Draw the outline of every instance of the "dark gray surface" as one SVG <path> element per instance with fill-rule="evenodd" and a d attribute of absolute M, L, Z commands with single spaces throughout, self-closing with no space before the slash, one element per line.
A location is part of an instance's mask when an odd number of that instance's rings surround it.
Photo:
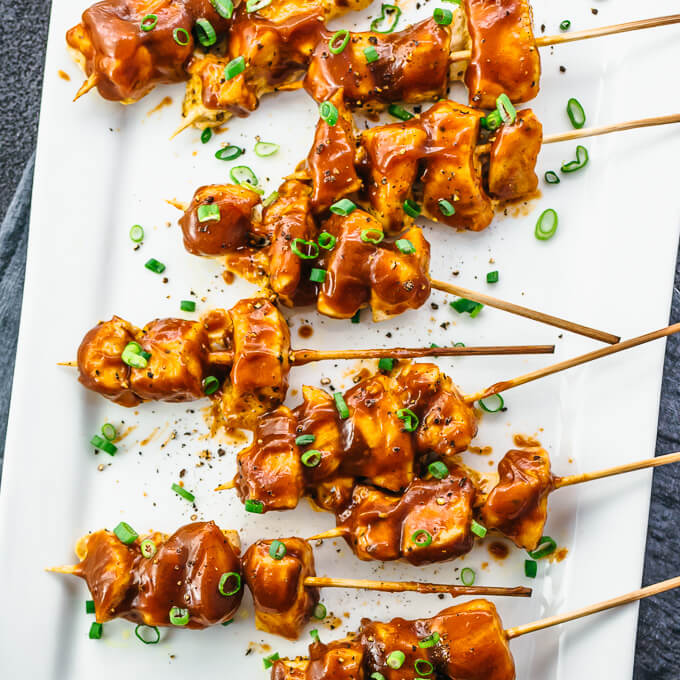
<path fill-rule="evenodd" d="M 0 365 L 0 462 L 1 466 L 19 313 L 21 303 L 30 194 L 31 166 L 26 164 L 32 156 L 35 143 L 49 6 L 42 2 L 17 3 L 12 0 L 0 0 L 0 6 L 5 22 L 4 39 L 0 48 L 0 87 L 5 115 L 0 131 L 0 145 L 2 149 L 2 166 L 0 170 L 0 215 L 5 216 L 0 232 L 0 351 L 5 359 Z M 680 676 L 680 592 L 676 591 L 641 602 L 634 676 L 636 680 L 677 680 Z M 652 583 L 680 574 L 680 500 L 680 471 L 678 466 L 668 466 L 655 471 L 645 567 L 644 583 Z M 680 338 L 674 336 L 668 339 L 657 445 L 657 453 L 664 453 L 680 449 L 680 368 Z M 671 321 L 680 321 L 680 269 L 677 269 Z M 613 640 L 610 648 L 601 650 L 603 654 L 613 654 L 617 644 Z"/>

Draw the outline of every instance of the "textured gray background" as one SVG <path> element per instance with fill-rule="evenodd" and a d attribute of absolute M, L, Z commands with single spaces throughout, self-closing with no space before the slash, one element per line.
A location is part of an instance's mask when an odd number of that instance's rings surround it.
<path fill-rule="evenodd" d="M 1 467 L 19 316 L 21 304 L 32 175 L 32 165 L 37 127 L 49 6 L 36 0 L 20 3 L 10 0 L 0 0 L 1 15 L 4 19 L 3 39 L 0 48 L 0 90 L 5 118 L 0 130 L 2 161 L 0 168 L 0 213 L 3 217 L 0 234 L 0 354 L 6 358 L 0 365 L 0 471 Z M 636 652 L 635 680 L 677 680 L 680 676 L 680 591 L 645 600 L 641 605 Z M 644 583 L 652 583 L 677 575 L 680 571 L 680 467 L 675 464 L 655 471 L 645 566 Z M 674 336 L 668 339 L 656 453 L 666 453 L 680 449 L 680 405 L 678 360 L 680 356 L 680 337 Z M 680 268 L 676 268 L 671 322 L 680 321 Z M 617 646 L 613 640 L 612 645 L 601 653 L 612 654 Z"/>

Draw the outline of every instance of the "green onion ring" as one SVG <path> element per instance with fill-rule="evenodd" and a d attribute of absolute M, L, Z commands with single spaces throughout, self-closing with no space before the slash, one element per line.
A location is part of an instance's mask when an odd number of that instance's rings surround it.
<path fill-rule="evenodd" d="M 142 241 L 144 237 L 144 230 L 142 226 L 138 224 L 136 224 L 131 227 L 129 234 L 130 239 L 134 242 L 138 243 Z"/>
<path fill-rule="evenodd" d="M 392 651 L 387 657 L 386 660 L 386 665 L 395 670 L 401 668 L 405 661 L 405 655 L 401 650 Z"/>
<path fill-rule="evenodd" d="M 498 97 L 496 102 L 498 113 L 504 124 L 509 125 L 515 123 L 517 116 L 517 112 L 507 94 L 503 93 Z"/>
<path fill-rule="evenodd" d="M 433 632 L 431 635 L 419 641 L 419 648 L 430 648 L 434 646 L 439 642 L 440 636 L 438 632 Z"/>
<path fill-rule="evenodd" d="M 422 676 L 426 676 L 430 675 L 434 672 L 434 668 L 433 664 L 429 661 L 425 659 L 417 659 L 415 662 L 414 667 L 417 673 Z"/>
<path fill-rule="evenodd" d="M 579 129 L 584 127 L 586 120 L 586 115 L 582 105 L 576 98 L 570 98 L 567 103 L 566 110 L 571 123 L 574 128 Z"/>
<path fill-rule="evenodd" d="M 320 104 L 319 110 L 320 118 L 330 126 L 334 126 L 337 122 L 339 114 L 337 109 L 333 103 L 329 101 L 325 101 Z"/>
<path fill-rule="evenodd" d="M 196 20 L 195 26 L 198 39 L 200 44 L 206 47 L 214 45 L 217 41 L 217 35 L 212 25 L 208 19 L 204 18 L 200 18 Z"/>
<path fill-rule="evenodd" d="M 274 540 L 270 545 L 269 550 L 269 554 L 271 558 L 278 561 L 282 559 L 287 553 L 287 549 L 286 545 L 282 542 L 278 540 Z"/>
<path fill-rule="evenodd" d="M 322 452 L 318 450 L 307 450 L 301 457 L 301 461 L 304 466 L 309 468 L 316 467 L 321 463 L 322 456 Z"/>
<path fill-rule="evenodd" d="M 589 160 L 588 150 L 583 145 L 578 145 L 576 149 L 576 160 L 565 163 L 560 168 L 563 173 L 570 173 L 581 169 L 587 165 Z"/>
<path fill-rule="evenodd" d="M 536 549 L 528 552 L 529 555 L 532 559 L 537 560 L 550 555 L 554 553 L 557 548 L 557 543 L 549 536 L 542 536 Z"/>
<path fill-rule="evenodd" d="M 138 624 L 135 628 L 135 635 L 142 643 L 147 644 L 156 644 L 159 642 L 161 637 L 159 629 L 157 626 L 151 626 L 143 624 Z M 147 639 L 142 635 L 141 630 L 145 630 L 147 629 L 155 633 L 155 639 Z"/>
<path fill-rule="evenodd" d="M 190 619 L 190 615 L 188 609 L 175 606 L 172 606 L 169 612 L 169 620 L 172 625 L 178 626 L 182 626 L 187 625 Z"/>
<path fill-rule="evenodd" d="M 260 157 L 267 157 L 272 155 L 279 151 L 280 147 L 278 144 L 258 141 L 255 145 L 254 150 L 256 154 Z"/>
<path fill-rule="evenodd" d="M 266 7 L 271 4 L 272 0 L 248 0 L 246 4 L 246 8 L 249 13 L 255 12 Z"/>
<path fill-rule="evenodd" d="M 404 429 L 408 432 L 414 432 L 417 428 L 419 424 L 419 417 L 410 409 L 406 408 L 397 410 L 397 416 L 400 420 L 404 421 Z"/>
<path fill-rule="evenodd" d="M 559 184 L 560 180 L 559 176 L 553 171 L 548 171 L 544 173 L 544 178 L 547 184 Z"/>
<path fill-rule="evenodd" d="M 471 532 L 481 538 L 485 537 L 487 533 L 487 528 L 480 524 L 476 520 L 472 520 L 470 530 L 471 528 Z"/>
<path fill-rule="evenodd" d="M 411 542 L 416 544 L 419 547 L 425 547 L 429 546 L 432 542 L 433 538 L 431 534 L 427 530 L 423 529 L 418 529 L 412 534 L 410 538 Z"/>
<path fill-rule="evenodd" d="M 158 16 L 155 14 L 146 14 L 143 18 L 140 24 L 141 31 L 147 32 L 153 30 L 156 26 L 158 22 Z"/>
<path fill-rule="evenodd" d="M 225 161 L 229 161 L 233 160 L 237 158 L 241 155 L 245 153 L 245 149 L 232 145 L 228 145 L 228 146 L 221 148 L 214 154 L 217 159 Z"/>
<path fill-rule="evenodd" d="M 479 399 L 478 403 L 482 410 L 488 413 L 495 413 L 500 411 L 504 409 L 504 400 L 500 394 L 495 394 L 483 399 Z M 485 400 L 494 399 L 496 403 L 490 404 L 485 402 Z"/>
<path fill-rule="evenodd" d="M 223 18 L 227 19 L 231 19 L 234 10 L 234 6 L 232 0 L 210 0 L 213 7 L 219 15 Z"/>
<path fill-rule="evenodd" d="M 143 557 L 150 559 L 156 555 L 157 551 L 157 547 L 155 543 L 150 539 L 144 539 L 140 544 L 140 551 Z"/>
<path fill-rule="evenodd" d="M 474 570 L 466 566 L 461 572 L 460 577 L 462 582 L 464 586 L 471 586 L 475 583 L 476 574 Z"/>
<path fill-rule="evenodd" d="M 247 166 L 235 166 L 230 171 L 230 176 L 233 181 L 240 186 L 244 186 L 254 191 L 259 194 L 263 194 L 264 192 L 259 186 L 259 182 L 257 177 L 251 169 Z"/>
<path fill-rule="evenodd" d="M 116 428 L 110 423 L 106 423 L 101 427 L 101 431 L 104 437 L 109 441 L 114 441 L 117 435 Z"/>
<path fill-rule="evenodd" d="M 173 38 L 176 43 L 181 46 L 185 46 L 189 45 L 191 38 L 190 34 L 184 27 L 178 27 L 173 30 Z M 184 41 L 180 40 L 180 36 L 182 37 Z"/>
<path fill-rule="evenodd" d="M 538 240 L 548 240 L 554 236 L 557 230 L 559 221 L 557 212 L 553 209 L 547 209 L 541 213 L 537 221 L 534 234 Z"/>
<path fill-rule="evenodd" d="M 451 25 L 453 18 L 453 13 L 449 10 L 441 8 L 436 8 L 433 13 L 433 17 L 436 23 L 440 25 Z"/>
<path fill-rule="evenodd" d="M 372 21 L 370 25 L 370 30 L 377 33 L 386 34 L 393 32 L 400 17 L 402 12 L 398 6 L 389 4 L 381 4 L 381 15 Z M 385 29 L 381 30 L 380 26 L 388 17 L 390 15 L 391 22 Z"/>
<path fill-rule="evenodd" d="M 327 609 L 322 603 L 318 603 L 314 608 L 312 615 L 315 619 L 322 620 L 327 616 Z"/>
<path fill-rule="evenodd" d="M 293 253 L 302 259 L 309 260 L 316 259 L 319 255 L 319 248 L 316 242 L 299 238 L 292 239 L 292 241 L 290 246 Z M 309 252 L 303 253 L 298 244 L 302 245 L 307 247 Z"/>
<path fill-rule="evenodd" d="M 331 234 L 325 231 L 322 231 L 317 240 L 319 247 L 328 250 L 332 250 L 337 242 L 337 238 Z"/>
<path fill-rule="evenodd" d="M 328 44 L 330 52 L 335 55 L 342 53 L 349 42 L 350 38 L 350 32 L 347 30 L 339 30 L 331 37 Z"/>
<path fill-rule="evenodd" d="M 380 229 L 374 228 L 370 228 L 361 231 L 360 236 L 362 242 L 371 243 L 376 245 L 382 242 L 385 236 L 383 231 Z M 376 236 L 372 238 L 371 234 L 376 234 Z"/>
<path fill-rule="evenodd" d="M 218 585 L 218 589 L 221 595 L 228 597 L 234 595 L 240 591 L 242 584 L 241 575 L 237 572 L 226 572 L 221 575 L 220 580 Z M 228 580 L 233 577 L 235 579 L 236 585 L 234 589 L 230 591 L 225 592 L 224 588 Z"/>

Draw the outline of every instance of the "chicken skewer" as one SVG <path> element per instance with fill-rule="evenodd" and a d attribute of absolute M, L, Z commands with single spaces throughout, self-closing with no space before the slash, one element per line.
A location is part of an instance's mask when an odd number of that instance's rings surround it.
<path fill-rule="evenodd" d="M 424 675 L 454 680 L 516 680 L 514 660 L 508 642 L 517 637 L 620 606 L 679 587 L 680 576 L 595 604 L 520 626 L 505 629 L 494 605 L 486 600 L 478 599 L 445 609 L 433 617 L 414 620 L 395 619 L 385 623 L 363 618 L 358 633 L 347 638 L 326 644 L 317 639 L 309 646 L 309 658 L 275 659 L 271 671 L 271 680 L 301 680 L 312 677 L 318 680 L 353 680 L 364 677 L 398 680 L 409 679 Z"/>
<path fill-rule="evenodd" d="M 171 537 L 157 532 L 141 538 L 127 523 L 120 523 L 113 531 L 99 530 L 81 538 L 76 545 L 77 565 L 48 568 L 53 572 L 78 576 L 85 580 L 93 597 L 95 618 L 100 624 L 115 618 L 124 618 L 149 627 L 174 626 L 198 629 L 231 621 L 240 605 L 245 585 L 251 590 L 255 606 L 256 625 L 261 630 L 296 640 L 303 626 L 313 617 L 325 619 L 325 607 L 319 608 L 319 588 L 332 587 L 364 589 L 386 592 L 442 593 L 457 597 L 466 595 L 531 596 L 531 589 L 524 587 L 509 588 L 464 586 L 410 581 L 398 582 L 322 577 L 316 576 L 312 546 L 306 541 L 297 537 L 257 541 L 240 557 L 240 539 L 235 531 L 221 531 L 214 522 L 197 522 L 180 527 Z"/>
<path fill-rule="evenodd" d="M 241 300 L 228 311 L 217 309 L 206 312 L 198 322 L 181 319 L 156 319 L 140 330 L 117 316 L 98 324 L 85 335 L 78 350 L 79 381 L 86 387 L 123 406 L 134 407 L 144 401 L 186 402 L 210 396 L 219 401 L 225 425 L 229 427 L 247 427 L 258 414 L 277 407 L 285 399 L 290 366 L 331 359 L 389 358 L 394 359 L 419 356 L 477 356 L 497 354 L 553 353 L 553 346 L 443 347 L 324 351 L 312 350 L 291 350 L 289 328 L 279 310 L 265 297 Z"/>

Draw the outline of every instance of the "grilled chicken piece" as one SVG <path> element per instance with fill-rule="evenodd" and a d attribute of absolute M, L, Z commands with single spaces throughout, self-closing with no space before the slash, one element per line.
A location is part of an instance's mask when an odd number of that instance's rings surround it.
<path fill-rule="evenodd" d="M 539 54 L 533 34 L 533 17 L 529 0 L 463 0 L 472 44 L 472 55 L 465 74 L 465 82 L 468 88 L 470 105 L 486 109 L 495 109 L 497 97 L 504 93 L 515 103 L 529 101 L 538 95 L 541 71 Z"/>
<path fill-rule="evenodd" d="M 482 522 L 489 529 L 497 529 L 510 539 L 519 547 L 531 551 L 537 548 L 543 535 L 547 514 L 547 505 L 548 495 L 552 491 L 554 482 L 548 452 L 541 448 L 533 448 L 524 450 L 510 450 L 498 464 L 499 482 L 490 492 L 480 510 Z"/>
<path fill-rule="evenodd" d="M 452 27 L 439 25 L 431 18 L 399 31 L 388 34 L 369 32 L 353 32 L 344 50 L 338 54 L 330 52 L 328 40 L 320 41 L 314 49 L 304 81 L 305 90 L 318 102 L 327 100 L 340 89 L 344 90 L 345 101 L 352 108 L 364 108 L 371 112 L 383 110 L 390 102 L 401 101 L 413 103 L 444 97 L 448 88 L 449 52 L 451 43 Z M 369 64 L 364 51 L 368 48 L 374 48 L 379 58 Z"/>
<path fill-rule="evenodd" d="M 113 401 L 124 406 L 131 407 L 138 405 L 143 400 L 130 388 L 130 367 L 122 361 L 121 356 L 126 346 L 138 338 L 141 331 L 115 315 L 111 320 L 99 323 L 85 335 L 78 349 L 77 358 L 80 382 L 88 389 L 98 392 Z"/>
<path fill-rule="evenodd" d="M 483 230 L 491 223 L 494 213 L 491 201 L 484 191 L 482 184 L 482 175 L 475 156 L 475 148 L 478 139 L 481 111 L 446 100 L 436 104 L 421 116 L 421 122 L 428 135 L 429 150 L 425 172 L 422 177 L 423 185 L 423 214 L 431 219 L 459 229 L 478 231 Z M 455 210 L 453 214 L 447 215 L 441 200 L 448 201 Z"/>
<path fill-rule="evenodd" d="M 187 78 L 186 67 L 195 48 L 192 30 L 197 18 L 207 18 L 219 37 L 225 33 L 231 23 L 218 14 L 209 0 L 196 0 L 179 2 L 175 0 L 103 0 L 86 9 L 82 16 L 82 22 L 69 30 L 66 35 L 67 44 L 87 75 L 95 77 L 97 89 L 103 98 L 128 104 L 141 99 L 158 84 L 180 82 Z M 142 28 L 154 22 L 147 18 L 150 14 L 156 17 L 156 22 L 149 31 Z M 173 37 L 178 30 L 179 41 Z"/>
<path fill-rule="evenodd" d="M 246 582 L 253 596 L 255 611 L 255 622 L 258 629 L 294 640 L 298 638 L 303 627 L 308 621 L 319 599 L 319 589 L 305 586 L 305 578 L 315 575 L 313 551 L 309 543 L 302 539 L 293 537 L 277 540 L 285 549 L 275 545 L 279 552 L 271 556 L 272 540 L 260 540 L 253 544 L 246 552 L 243 559 L 243 571 Z"/>
<path fill-rule="evenodd" d="M 490 153 L 488 175 L 488 191 L 493 197 L 503 200 L 510 200 L 530 196 L 538 188 L 538 178 L 535 172 L 536 162 L 542 143 L 542 125 L 531 109 L 525 109 L 518 112 L 516 122 L 511 125 L 502 125 L 496 134 Z"/>
<path fill-rule="evenodd" d="M 239 497 L 244 501 L 248 500 L 260 503 L 262 512 L 295 508 L 304 491 L 303 467 L 300 459 L 301 453 L 295 442 L 296 436 L 296 419 L 288 407 L 279 406 L 276 410 L 257 420 L 252 444 L 238 453 L 237 461 L 237 473 L 234 480 Z"/>
<path fill-rule="evenodd" d="M 98 622 L 121 618 L 151 626 L 172 626 L 169 616 L 171 608 L 187 609 L 189 615 L 188 628 L 199 629 L 225 622 L 232 618 L 240 604 L 243 591 L 236 577 L 241 575 L 238 539 L 231 533 L 223 532 L 212 522 L 197 522 L 182 527 L 169 537 L 157 533 L 143 539 L 139 538 L 129 545 L 122 543 L 114 533 L 104 530 L 97 531 L 84 537 L 79 541 L 77 552 L 80 563 L 71 571 L 86 581 L 95 604 L 95 617 Z M 157 551 L 152 558 L 145 557 L 140 550 L 141 541 L 147 538 L 153 541 Z M 220 582 L 223 574 L 234 574 L 224 584 L 225 593 L 238 588 L 234 593 L 226 596 L 220 593 Z"/>

